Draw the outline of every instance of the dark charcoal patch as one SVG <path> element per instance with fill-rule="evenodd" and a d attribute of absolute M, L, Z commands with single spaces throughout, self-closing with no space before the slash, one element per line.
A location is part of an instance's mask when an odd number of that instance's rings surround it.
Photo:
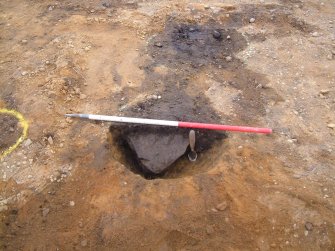
<path fill-rule="evenodd" d="M 246 48 L 247 43 L 243 36 L 234 29 L 230 29 L 221 25 L 214 24 L 210 25 L 198 26 L 186 24 L 175 24 L 171 23 L 166 28 L 166 33 L 156 37 L 152 43 L 152 45 L 159 43 L 163 45 L 165 49 L 157 51 L 153 46 L 152 54 L 155 59 L 155 62 L 164 63 L 171 66 L 178 64 L 184 65 L 191 64 L 195 66 L 208 65 L 226 65 L 225 57 L 233 54 Z"/>

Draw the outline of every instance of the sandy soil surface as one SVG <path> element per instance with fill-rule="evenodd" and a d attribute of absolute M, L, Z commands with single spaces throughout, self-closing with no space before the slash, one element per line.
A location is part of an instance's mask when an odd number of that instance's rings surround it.
<path fill-rule="evenodd" d="M 0 4 L 0 108 L 13 109 L 21 113 L 29 123 L 28 139 L 0 162 L 0 245 L 3 250 L 285 250 L 335 250 L 335 4 L 333 0 L 275 0 L 271 1 L 231 0 L 224 1 L 156 0 L 51 1 L 3 0 Z M 184 156 L 162 177 L 148 178 L 133 170 L 132 160 L 107 124 L 64 118 L 63 114 L 75 112 L 160 118 L 197 119 L 220 123 L 274 128 L 271 135 L 227 133 L 227 138 L 217 141 L 192 164 Z M 18 139 L 22 129 L 15 118 L 0 113 L 0 150 L 4 151 Z"/>

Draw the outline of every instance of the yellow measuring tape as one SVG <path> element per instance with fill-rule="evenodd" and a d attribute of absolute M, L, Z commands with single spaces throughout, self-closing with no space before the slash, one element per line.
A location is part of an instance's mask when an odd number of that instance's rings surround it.
<path fill-rule="evenodd" d="M 0 154 L 0 160 L 1 160 L 6 156 L 16 149 L 24 140 L 27 136 L 28 131 L 28 127 L 29 127 L 28 123 L 25 119 L 22 114 L 14 110 L 4 109 L 6 108 L 0 108 L 0 114 L 7 114 L 13 116 L 18 119 L 21 126 L 23 128 L 21 136 L 18 138 L 14 145 L 11 146 Z"/>

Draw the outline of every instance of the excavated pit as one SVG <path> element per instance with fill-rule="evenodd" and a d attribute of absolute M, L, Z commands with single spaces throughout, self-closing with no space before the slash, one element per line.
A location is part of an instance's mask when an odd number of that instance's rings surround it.
<path fill-rule="evenodd" d="M 173 168 L 179 159 L 186 159 L 187 154 L 190 150 L 189 148 L 188 129 L 166 128 L 166 127 L 138 125 L 134 126 L 112 125 L 109 130 L 113 136 L 113 143 L 119 147 L 123 153 L 123 162 L 129 169 L 135 173 L 140 174 L 144 177 L 150 179 L 160 177 L 164 177 L 167 172 Z M 222 132 L 196 130 L 196 143 L 195 150 L 199 153 L 204 153 L 211 148 L 213 144 L 226 138 L 226 134 Z"/>
<path fill-rule="evenodd" d="M 268 81 L 260 74 L 247 70 L 237 54 L 245 49 L 250 41 L 261 41 L 266 38 L 261 34 L 241 34 L 238 29 L 250 23 L 243 13 L 236 12 L 221 23 L 211 21 L 201 25 L 194 22 L 179 22 L 171 17 L 163 31 L 152 36 L 146 49 L 141 52 L 141 56 L 149 55 L 150 59 L 141 66 L 145 73 L 145 78 L 141 86 L 137 88 L 124 88 L 119 95 L 124 97 L 146 93 L 146 97 L 135 104 L 128 105 L 124 98 L 119 107 L 124 116 L 167 120 L 211 123 L 222 123 L 255 124 L 260 116 L 265 115 L 265 103 L 269 102 L 265 97 L 264 92 L 276 103 L 281 97 L 269 88 L 263 90 L 260 86 L 265 86 Z M 182 171 L 188 169 L 180 167 L 187 165 L 187 154 L 189 150 L 188 130 L 162 127 L 142 126 L 114 125 L 109 128 L 114 142 L 123 152 L 123 157 L 116 157 L 131 170 L 142 175 L 147 178 L 162 177 L 169 177 L 165 173 Z M 219 141 L 226 137 L 226 133 L 211 131 L 196 131 L 196 151 L 203 154 Z M 286 15 L 286 9 L 276 10 L 281 19 L 288 20 L 292 29 L 297 29 L 295 20 Z M 273 18 L 267 13 L 269 9 L 265 9 L 259 13 L 254 13 L 249 15 L 259 17 L 258 24 Z M 198 81 L 203 71 L 207 73 L 204 82 Z M 220 106 L 222 99 L 229 100 L 228 106 Z M 217 153 L 223 145 L 218 144 Z M 214 87 L 210 85 L 214 82 L 219 83 Z M 231 110 L 235 113 L 232 117 Z"/>

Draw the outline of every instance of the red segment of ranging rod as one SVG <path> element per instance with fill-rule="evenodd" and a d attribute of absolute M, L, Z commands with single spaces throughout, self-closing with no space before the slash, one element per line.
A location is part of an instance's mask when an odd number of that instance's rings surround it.
<path fill-rule="evenodd" d="M 268 134 L 272 133 L 272 129 L 268 128 L 258 128 L 254 127 L 236 126 L 224 125 L 214 124 L 199 123 L 187 122 L 178 122 L 178 127 L 183 128 L 188 128 L 205 129 L 214 130 L 233 131 L 240 132 L 259 133 Z"/>

